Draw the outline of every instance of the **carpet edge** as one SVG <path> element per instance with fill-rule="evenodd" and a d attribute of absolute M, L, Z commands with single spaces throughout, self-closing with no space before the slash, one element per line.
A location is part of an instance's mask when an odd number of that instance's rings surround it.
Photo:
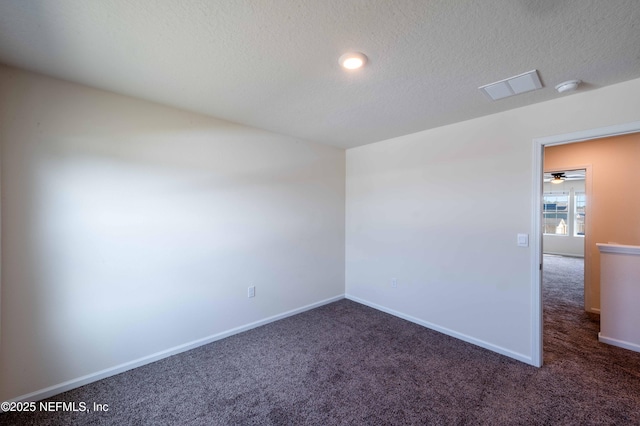
<path fill-rule="evenodd" d="M 180 345 L 146 356 L 70 380 L 41 389 L 7 400 L 8 402 L 39 401 L 56 395 L 117 374 L 158 361 L 165 358 L 235 335 L 285 318 L 341 300 L 345 298 L 344 293 L 326 299 L 256 321 Z"/>
<path fill-rule="evenodd" d="M 406 314 L 394 310 L 360 298 L 349 294 L 345 294 L 346 299 L 353 301 L 411 322 L 460 340 L 467 342 L 527 364 L 537 367 L 540 367 L 534 363 L 534 359 L 530 356 L 513 351 L 467 335 Z"/>

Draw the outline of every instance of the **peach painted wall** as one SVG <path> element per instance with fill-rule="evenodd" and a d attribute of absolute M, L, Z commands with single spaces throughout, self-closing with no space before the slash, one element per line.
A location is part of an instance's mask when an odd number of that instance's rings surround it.
<path fill-rule="evenodd" d="M 638 189 L 640 185 L 640 133 L 545 148 L 544 163 L 545 171 L 581 168 L 586 165 L 590 165 L 591 173 L 587 175 L 587 202 L 585 262 L 585 288 L 586 310 L 596 312 L 600 310 L 600 255 L 596 243 L 615 243 L 629 245 L 640 245 L 640 198 Z"/>

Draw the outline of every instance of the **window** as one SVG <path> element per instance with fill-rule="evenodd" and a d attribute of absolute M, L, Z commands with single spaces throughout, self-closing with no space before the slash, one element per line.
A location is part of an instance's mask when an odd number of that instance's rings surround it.
<path fill-rule="evenodd" d="M 545 192 L 543 198 L 544 202 L 543 211 L 543 224 L 544 234 L 565 235 L 569 235 L 568 228 L 569 224 L 569 220 L 568 216 L 569 212 L 569 204 L 570 196 L 569 192 Z"/>
<path fill-rule="evenodd" d="M 586 196 L 585 192 L 575 192 L 574 197 L 574 231 L 573 236 L 585 236 L 585 222 Z"/>

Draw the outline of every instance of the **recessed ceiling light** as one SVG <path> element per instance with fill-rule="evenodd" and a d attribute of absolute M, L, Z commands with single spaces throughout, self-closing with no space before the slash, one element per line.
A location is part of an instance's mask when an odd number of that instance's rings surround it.
<path fill-rule="evenodd" d="M 351 53 L 346 53 L 339 57 L 339 61 L 340 65 L 344 68 L 350 70 L 358 69 L 364 66 L 367 61 L 367 57 L 363 53 L 357 52 L 349 52 Z"/>

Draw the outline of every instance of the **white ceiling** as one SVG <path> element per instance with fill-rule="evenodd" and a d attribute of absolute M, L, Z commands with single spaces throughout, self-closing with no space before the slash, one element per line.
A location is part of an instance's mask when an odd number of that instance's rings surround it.
<path fill-rule="evenodd" d="M 454 0 L 154 0 L 1 0 L 0 5 L 0 61 L 5 64 L 309 140 L 349 148 L 563 96 L 554 91 L 555 85 L 568 79 L 582 79 L 584 91 L 640 77 L 640 0 Z M 544 89 L 491 103 L 477 87 L 537 68 Z M 337 63 L 339 55 L 350 50 L 362 51 L 370 58 L 367 67 L 357 72 L 344 72 Z"/>

